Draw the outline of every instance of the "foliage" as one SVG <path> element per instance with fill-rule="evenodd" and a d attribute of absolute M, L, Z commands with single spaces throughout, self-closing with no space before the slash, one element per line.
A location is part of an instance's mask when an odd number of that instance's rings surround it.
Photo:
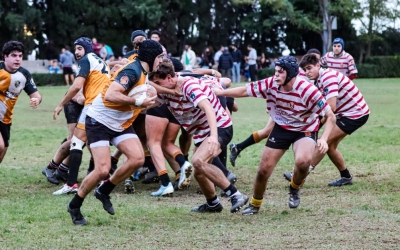
<path fill-rule="evenodd" d="M 358 71 L 358 77 L 363 78 L 371 78 L 394 77 L 400 77 L 400 69 L 398 66 L 400 63 L 400 56 L 377 56 L 368 58 L 364 64 L 357 65 Z"/>
<path fill-rule="evenodd" d="M 65 84 L 63 75 L 62 74 L 58 74 L 40 73 L 31 73 L 33 80 L 34 78 L 35 83 L 37 86 L 56 85 L 63 85 Z"/>
<path fill-rule="evenodd" d="M 263 79 L 273 76 L 274 74 L 275 69 L 271 68 L 263 68 L 265 69 L 261 69 L 257 70 L 257 75 L 258 79 Z"/>

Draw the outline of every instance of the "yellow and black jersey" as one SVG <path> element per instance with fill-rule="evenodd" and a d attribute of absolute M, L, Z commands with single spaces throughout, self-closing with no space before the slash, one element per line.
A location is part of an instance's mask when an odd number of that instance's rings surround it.
<path fill-rule="evenodd" d="M 111 84 L 115 82 L 123 86 L 125 90 L 123 94 L 127 95 L 135 87 L 147 83 L 147 73 L 143 68 L 139 60 L 135 60 L 120 68 L 114 73 L 112 78 L 105 86 L 99 95 L 95 99 L 89 109 L 87 114 L 109 128 L 115 131 L 122 131 L 129 127 L 140 113 L 142 109 L 135 109 L 130 105 L 125 105 L 113 103 L 105 100 L 105 95 Z"/>
<path fill-rule="evenodd" d="M 96 54 L 92 53 L 88 53 L 88 54 L 78 61 L 78 71 L 75 77 L 82 77 L 86 79 L 83 88 L 83 94 L 86 98 L 84 105 L 91 104 L 95 98 L 102 90 L 105 84 L 110 81 L 110 77 L 109 73 L 110 71 L 108 65 L 100 58 Z"/>
<path fill-rule="evenodd" d="M 0 121 L 5 124 L 11 124 L 12 120 L 13 109 L 18 98 L 23 89 L 28 95 L 30 95 L 38 91 L 29 71 L 22 67 L 20 67 L 15 73 L 11 73 L 6 70 L 4 62 L 0 62 Z"/>
<path fill-rule="evenodd" d="M 130 51 L 125 54 L 124 58 L 126 58 L 131 61 L 132 61 L 137 57 L 138 53 L 138 51 L 134 49 L 135 50 Z"/>

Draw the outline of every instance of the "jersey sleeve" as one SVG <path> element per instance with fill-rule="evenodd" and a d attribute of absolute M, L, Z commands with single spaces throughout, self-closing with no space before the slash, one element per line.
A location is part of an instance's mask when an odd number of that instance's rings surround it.
<path fill-rule="evenodd" d="M 28 71 L 24 69 L 22 72 L 26 79 L 26 83 L 24 89 L 25 92 L 29 95 L 30 95 L 38 91 L 35 83 L 31 75 Z"/>
<path fill-rule="evenodd" d="M 76 77 L 82 77 L 86 79 L 89 76 L 90 72 L 90 62 L 87 56 L 86 56 L 79 60 L 78 64 L 78 68 L 77 72 Z"/>
<path fill-rule="evenodd" d="M 325 98 L 324 98 L 322 94 L 316 87 L 312 85 L 310 89 L 306 92 L 310 93 L 309 95 L 305 95 L 302 97 L 305 104 L 311 112 L 315 113 L 320 116 L 325 116 L 326 113 L 331 109 Z"/>
<path fill-rule="evenodd" d="M 193 103 L 196 108 L 200 102 L 205 99 L 207 99 L 207 97 L 203 91 L 202 87 L 198 82 L 190 80 L 188 80 L 188 81 L 184 83 L 183 88 L 184 95 Z"/>
<path fill-rule="evenodd" d="M 354 59 L 351 55 L 349 55 L 348 60 L 348 70 L 349 74 L 347 75 L 357 74 L 358 72 L 358 71 L 355 64 Z"/>
<path fill-rule="evenodd" d="M 270 77 L 259 81 L 251 82 L 247 84 L 246 85 L 246 89 L 248 96 L 260 98 L 267 99 L 267 93 L 269 88 L 270 88 L 273 81 L 273 77 Z"/>
<path fill-rule="evenodd" d="M 121 71 L 118 74 L 115 78 L 114 81 L 119 83 L 120 85 L 126 89 L 128 89 L 135 86 L 138 82 L 140 78 L 140 72 L 138 72 L 138 70 L 130 68 L 126 68 Z"/>

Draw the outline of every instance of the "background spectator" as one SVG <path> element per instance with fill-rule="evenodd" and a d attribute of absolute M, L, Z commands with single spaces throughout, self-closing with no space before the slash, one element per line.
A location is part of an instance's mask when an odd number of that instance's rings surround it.
<path fill-rule="evenodd" d="M 270 64 L 270 63 L 269 59 L 266 58 L 265 53 L 262 53 L 260 59 L 259 57 L 258 63 L 257 61 L 258 67 L 256 68 L 260 69 L 269 68 Z"/>
<path fill-rule="evenodd" d="M 62 65 L 63 73 L 65 82 L 68 87 L 71 79 L 71 83 L 73 83 L 74 79 L 74 73 L 72 67 L 75 61 L 75 57 L 74 54 L 71 53 L 70 50 L 69 46 L 65 46 L 62 50 L 62 52 L 60 56 L 60 62 Z"/>
<path fill-rule="evenodd" d="M 190 45 L 185 45 L 184 51 L 181 58 L 181 61 L 184 66 L 186 70 L 192 70 L 196 64 L 196 60 L 197 58 L 195 52 L 192 50 Z"/>
<path fill-rule="evenodd" d="M 256 50 L 251 46 L 253 45 L 248 45 L 247 48 L 249 52 L 248 57 L 249 72 L 251 80 L 251 81 L 255 81 L 256 79 L 256 66 L 257 54 Z"/>
<path fill-rule="evenodd" d="M 102 45 L 101 44 L 97 42 L 97 39 L 93 37 L 92 39 L 93 49 L 94 53 L 99 56 L 100 56 L 100 49 L 101 51 Z"/>
<path fill-rule="evenodd" d="M 224 50 L 224 46 L 221 45 L 219 50 L 215 53 L 214 58 L 215 65 L 218 70 L 220 70 L 219 67 L 219 58 L 222 54 Z"/>
<path fill-rule="evenodd" d="M 233 60 L 228 48 L 229 47 L 224 47 L 224 50 L 222 54 L 219 59 L 219 69 L 220 67 L 222 77 L 226 77 L 231 78 L 231 74 L 233 65 Z"/>
<path fill-rule="evenodd" d="M 57 74 L 60 70 L 60 66 L 59 68 L 58 61 L 56 60 L 52 60 L 51 59 L 50 64 L 48 68 L 48 72 L 51 74 Z"/>
<path fill-rule="evenodd" d="M 232 56 L 233 61 L 232 74 L 232 82 L 237 82 L 238 84 L 241 80 L 241 77 L 240 72 L 241 64 L 243 57 L 242 52 L 238 49 L 236 45 L 231 45 L 232 50 L 233 50 L 231 54 Z"/>
<path fill-rule="evenodd" d="M 153 30 L 150 34 L 150 39 L 158 42 L 161 44 L 160 42 L 161 32 L 160 32 L 157 30 Z M 161 45 L 163 50 L 164 56 L 166 57 L 168 55 L 166 49 L 163 45 Z"/>
<path fill-rule="evenodd" d="M 214 60 L 212 49 L 213 48 L 207 47 L 206 47 L 202 55 L 202 59 L 199 65 L 201 66 L 199 67 L 211 69 L 215 63 Z"/>

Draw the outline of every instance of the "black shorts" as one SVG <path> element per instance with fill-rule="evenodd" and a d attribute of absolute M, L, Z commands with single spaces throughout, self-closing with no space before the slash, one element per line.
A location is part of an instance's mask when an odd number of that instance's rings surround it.
<path fill-rule="evenodd" d="M 231 114 L 232 114 L 232 112 L 234 104 L 234 98 L 230 97 L 226 97 L 227 105 L 227 107 Z"/>
<path fill-rule="evenodd" d="M 69 75 L 74 74 L 72 67 L 63 67 L 63 75 Z"/>
<path fill-rule="evenodd" d="M 336 124 L 342 131 L 349 135 L 350 135 L 359 128 L 363 126 L 367 121 L 369 117 L 369 114 L 357 119 L 350 119 L 346 117 L 342 117 L 337 119 Z"/>
<path fill-rule="evenodd" d="M 84 106 L 79 104 L 74 101 L 70 100 L 64 107 L 64 111 L 65 117 L 67 121 L 67 124 L 76 123 L 78 122 L 80 115 Z"/>
<path fill-rule="evenodd" d="M 221 149 L 227 146 L 231 141 L 233 137 L 233 126 L 228 126 L 230 127 L 222 128 L 218 128 L 218 142 L 220 143 L 220 147 Z M 203 140 L 202 142 L 196 143 L 195 146 L 198 147 L 202 144 Z"/>
<path fill-rule="evenodd" d="M 0 123 L 0 132 L 2 136 L 4 142 L 4 146 L 6 147 L 10 146 L 9 145 L 10 134 L 11 124 L 5 124 L 1 122 Z"/>
<path fill-rule="evenodd" d="M 266 146 L 270 148 L 277 149 L 285 149 L 285 150 L 289 149 L 290 145 L 299 140 L 306 137 L 311 139 L 315 141 L 316 143 L 318 134 L 317 132 L 308 132 L 292 131 L 284 129 L 280 126 L 277 124 L 275 124 L 273 129 L 270 134 L 265 145 Z"/>
<path fill-rule="evenodd" d="M 116 146 L 122 141 L 129 138 L 138 138 L 132 126 L 129 127 L 123 131 L 119 132 L 111 130 L 111 129 L 99 122 L 93 118 L 86 116 L 85 126 L 88 142 L 91 148 L 95 147 L 104 146 L 109 146 L 111 142 L 111 144 Z"/>
<path fill-rule="evenodd" d="M 163 104 L 159 106 L 148 110 L 147 111 L 147 115 L 154 116 L 162 118 L 168 119 L 169 122 L 172 123 L 179 125 L 181 125 L 180 124 L 168 108 L 166 104 Z"/>

